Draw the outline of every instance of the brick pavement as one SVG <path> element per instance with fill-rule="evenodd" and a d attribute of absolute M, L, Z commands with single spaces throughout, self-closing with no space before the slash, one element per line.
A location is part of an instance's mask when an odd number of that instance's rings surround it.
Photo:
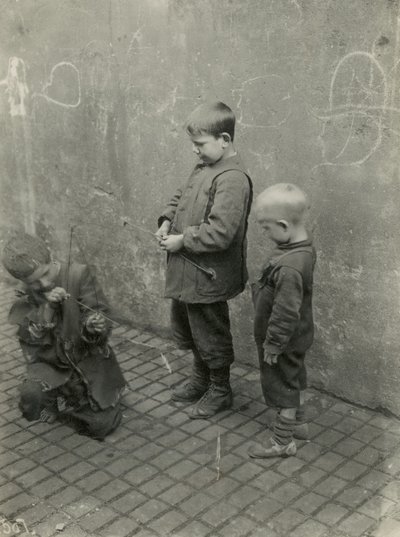
<path fill-rule="evenodd" d="M 124 399 L 124 418 L 121 427 L 103 443 L 76 434 L 64 425 L 30 424 L 20 417 L 17 405 L 19 384 L 24 372 L 22 357 L 13 336 L 14 329 L 6 324 L 7 312 L 15 294 L 5 283 L 0 288 L 0 339 L 3 350 L 0 371 L 0 535 L 27 535 L 26 529 L 40 537 L 258 537 L 400 537 L 400 422 L 310 390 L 309 399 L 312 437 L 309 442 L 300 442 L 297 457 L 264 461 L 249 460 L 246 451 L 250 441 L 261 441 L 267 437 L 266 425 L 270 417 L 263 406 L 256 368 L 238 365 L 233 368 L 234 408 L 210 420 L 189 420 L 184 405 L 170 403 L 170 386 L 184 378 L 189 371 L 189 361 L 185 353 L 175 350 L 170 342 L 138 330 L 120 327 L 114 331 L 113 344 L 130 385 Z M 220 477 L 218 481 L 215 457 L 218 435 L 221 447 Z M 168 371 L 161 353 L 167 358 L 172 370 Z"/>

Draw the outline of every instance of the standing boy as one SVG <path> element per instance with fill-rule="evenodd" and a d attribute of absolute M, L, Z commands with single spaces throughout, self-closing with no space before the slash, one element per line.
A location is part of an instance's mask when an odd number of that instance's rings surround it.
<path fill-rule="evenodd" d="M 61 263 L 52 259 L 45 243 L 38 237 L 20 233 L 7 242 L 3 252 L 3 264 L 10 274 L 23 282 L 24 286 L 10 312 L 9 322 L 18 326 L 17 334 L 27 365 L 26 381 L 20 387 L 21 396 L 19 406 L 23 416 L 29 421 L 39 420 L 49 422 L 59 419 L 72 423 L 79 432 L 101 440 L 119 425 L 122 415 L 120 405 L 121 394 L 126 384 L 113 351 L 107 342 L 111 327 L 103 314 L 108 314 L 109 307 L 100 287 L 86 265 L 74 263 Z"/>
<path fill-rule="evenodd" d="M 161 247 L 169 253 L 166 276 L 166 297 L 172 298 L 171 321 L 174 336 L 181 348 L 191 349 L 194 356 L 191 380 L 174 391 L 172 400 L 196 403 L 189 415 L 193 418 L 207 418 L 220 411 L 231 407 L 233 398 L 230 383 L 230 366 L 234 360 L 228 305 L 227 301 L 243 291 L 247 280 L 246 257 L 246 240 L 247 222 L 252 200 L 252 186 L 251 181 L 233 145 L 235 125 L 235 117 L 231 109 L 221 101 L 200 105 L 189 117 L 185 127 L 193 145 L 193 150 L 200 160 L 193 170 L 185 187 L 177 191 L 158 220 L 158 235 Z M 206 268 L 214 271 L 214 278 L 189 262 L 185 257 Z"/>
<path fill-rule="evenodd" d="M 252 446 L 249 450 L 249 455 L 254 458 L 264 458 L 293 455 L 297 452 L 293 436 L 304 437 L 307 432 L 307 426 L 304 422 L 304 391 L 306 387 L 305 353 L 311 346 L 313 339 L 312 292 L 313 280 L 313 273 L 316 257 L 314 248 L 305 228 L 305 218 L 308 207 L 306 196 L 296 185 L 281 183 L 264 190 L 256 200 L 255 211 L 257 221 L 276 246 L 263 268 L 259 282 L 253 286 L 253 298 L 255 306 L 254 334 L 258 352 L 262 390 L 267 405 L 278 409 L 272 437 L 267 446 Z"/>

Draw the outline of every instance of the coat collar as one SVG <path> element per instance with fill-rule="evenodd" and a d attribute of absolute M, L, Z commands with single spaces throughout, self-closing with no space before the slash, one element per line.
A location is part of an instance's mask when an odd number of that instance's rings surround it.
<path fill-rule="evenodd" d="M 201 169 L 208 169 L 216 174 L 224 170 L 233 169 L 240 169 L 247 173 L 241 159 L 240 155 L 237 153 L 232 156 L 225 159 L 222 159 L 212 164 L 207 164 L 201 163 L 197 164 L 196 168 Z"/>

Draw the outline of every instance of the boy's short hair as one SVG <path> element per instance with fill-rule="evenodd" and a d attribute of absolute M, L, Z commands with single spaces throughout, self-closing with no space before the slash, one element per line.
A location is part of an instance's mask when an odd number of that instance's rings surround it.
<path fill-rule="evenodd" d="M 216 102 L 212 102 L 204 103 L 196 108 L 189 116 L 186 122 L 185 127 L 188 134 L 194 136 L 204 134 L 208 134 L 218 138 L 224 132 L 229 134 L 232 141 L 234 140 L 235 128 L 235 116 L 232 110 L 224 103 L 218 101 Z"/>
<path fill-rule="evenodd" d="M 266 189 L 257 197 L 256 204 L 260 207 L 267 206 L 271 209 L 273 209 L 277 216 L 277 219 L 283 219 L 294 224 L 302 222 L 306 212 L 307 212 L 310 207 L 306 194 L 296 185 L 289 183 L 278 183 Z"/>

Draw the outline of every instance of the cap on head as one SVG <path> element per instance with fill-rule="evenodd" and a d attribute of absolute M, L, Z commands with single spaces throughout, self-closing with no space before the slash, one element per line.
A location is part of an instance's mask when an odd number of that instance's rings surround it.
<path fill-rule="evenodd" d="M 291 223 L 297 224 L 302 221 L 305 214 L 309 208 L 309 204 L 306 195 L 300 188 L 293 184 L 289 183 L 277 183 L 263 191 L 256 199 L 256 210 L 260 211 L 267 210 L 274 214 L 275 220 L 285 220 Z"/>
<path fill-rule="evenodd" d="M 14 277 L 18 279 L 24 279 L 29 277 L 39 266 L 50 262 L 50 253 L 44 241 L 38 237 L 30 235 L 26 233 L 18 233 L 8 240 L 3 250 L 2 262 L 7 271 Z"/>
<path fill-rule="evenodd" d="M 229 134 L 232 142 L 234 140 L 235 128 L 235 116 L 232 110 L 224 103 L 218 101 L 214 102 L 207 102 L 200 105 L 190 114 L 186 122 L 185 127 L 189 135 L 197 136 L 203 134 L 213 135 L 214 137 L 218 137 L 223 133 Z"/>

